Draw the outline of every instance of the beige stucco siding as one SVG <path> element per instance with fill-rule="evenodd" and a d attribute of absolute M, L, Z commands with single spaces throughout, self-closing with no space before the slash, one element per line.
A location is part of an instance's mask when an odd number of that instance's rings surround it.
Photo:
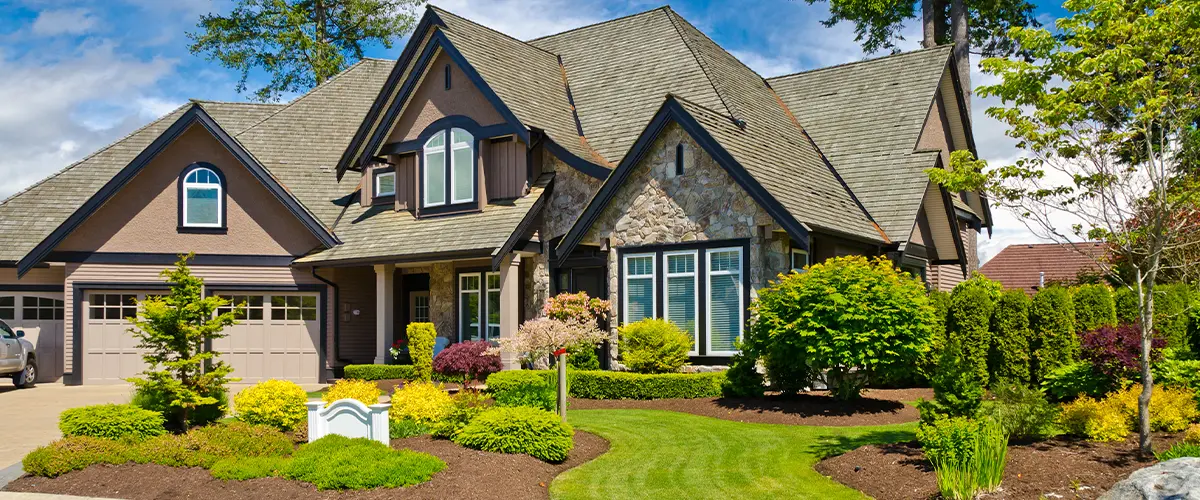
<path fill-rule="evenodd" d="M 49 267 L 41 267 L 32 269 L 18 280 L 16 268 L 0 268 L 0 288 L 4 285 L 55 285 L 62 286 L 64 282 L 64 268 L 60 266 L 51 266 Z"/>
<path fill-rule="evenodd" d="M 64 313 L 64 367 L 71 372 L 75 355 L 74 336 L 74 284 L 159 284 L 164 282 L 158 274 L 167 266 L 155 265 L 129 265 L 68 263 L 65 268 L 64 291 L 65 308 Z M 230 285 L 318 285 L 324 284 L 311 275 L 311 270 L 283 267 L 232 266 L 191 266 L 192 273 L 204 279 L 208 288 Z M 326 286 L 326 345 L 331 347 L 334 315 L 332 289 Z M 332 349 L 326 348 L 326 361 L 329 362 Z M 104 289 L 100 286 L 92 289 Z M 82 374 L 73 374 L 78 378 Z"/>
<path fill-rule="evenodd" d="M 434 121 L 447 116 L 461 115 L 470 117 L 480 125 L 484 126 L 503 123 L 503 119 L 499 113 L 459 67 L 444 53 L 440 53 L 428 67 L 419 85 L 406 104 L 403 112 L 388 137 L 387 143 L 415 140 Z M 451 69 L 451 89 L 445 89 L 444 76 L 444 69 L 448 64 Z"/>
<path fill-rule="evenodd" d="M 199 254 L 279 255 L 302 255 L 320 245 L 311 232 L 214 138 L 202 127 L 194 125 L 168 146 L 123 188 L 65 239 L 55 251 L 166 253 L 195 252 Z M 227 234 L 197 234 L 180 232 L 178 228 L 178 183 L 181 172 L 194 162 L 208 162 L 217 167 L 227 179 Z"/>

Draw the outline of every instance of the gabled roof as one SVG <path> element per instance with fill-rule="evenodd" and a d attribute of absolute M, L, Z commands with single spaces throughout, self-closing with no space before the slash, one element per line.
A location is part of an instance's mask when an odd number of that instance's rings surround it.
<path fill-rule="evenodd" d="M 914 151 L 950 59 L 951 46 L 943 46 L 772 78 L 766 80 L 791 110 L 868 211 L 892 239 L 905 240 L 913 228 L 929 180 L 923 170 L 933 167 L 936 155 Z"/>
<path fill-rule="evenodd" d="M 1029 293 L 1036 291 L 1043 280 L 1046 284 L 1073 281 L 1082 273 L 1095 273 L 1101 270 L 1096 261 L 1104 258 L 1106 251 L 1105 244 L 1093 242 L 1084 242 L 1071 245 L 1053 243 L 1045 244 L 1019 244 L 1007 246 L 980 268 L 979 272 L 989 278 L 1000 282 L 1005 289 L 1021 289 Z"/>

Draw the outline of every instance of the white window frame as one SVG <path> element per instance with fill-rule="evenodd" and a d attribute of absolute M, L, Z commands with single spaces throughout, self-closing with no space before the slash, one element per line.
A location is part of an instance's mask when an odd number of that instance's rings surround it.
<path fill-rule="evenodd" d="M 630 271 L 629 260 L 637 258 L 643 258 L 647 257 L 651 259 L 650 274 L 646 275 L 642 274 L 631 276 L 636 279 L 651 278 L 651 303 L 652 307 L 650 317 L 654 318 L 658 318 L 657 301 L 658 286 L 657 279 L 657 254 L 653 252 L 649 253 L 636 253 L 623 255 L 622 282 L 621 313 L 622 325 L 629 323 L 628 314 L 628 303 Z"/>
<path fill-rule="evenodd" d="M 477 315 L 474 319 L 473 327 L 474 325 L 480 339 L 486 339 L 486 333 L 480 329 L 486 323 L 480 320 L 485 316 L 484 306 L 485 308 L 484 299 L 482 295 L 486 285 L 483 281 L 482 273 L 476 272 L 458 274 L 458 304 L 457 325 L 459 341 L 461 342 L 475 340 L 470 337 L 463 330 L 463 321 L 466 308 L 464 306 L 465 302 L 464 297 L 469 294 L 475 294 L 477 297 Z M 479 280 L 479 287 L 473 290 L 467 290 L 463 285 L 463 281 L 467 278 L 475 278 Z"/>
<path fill-rule="evenodd" d="M 374 195 L 375 197 L 396 196 L 396 184 L 395 182 L 396 174 L 396 171 L 386 172 L 375 174 L 374 185 L 375 190 Z M 385 177 L 389 177 L 392 178 L 392 190 L 389 192 L 382 192 L 380 189 L 380 180 Z"/>
<path fill-rule="evenodd" d="M 448 173 L 447 166 L 452 159 L 445 157 L 449 154 L 445 147 L 446 143 L 449 139 L 448 134 L 448 130 L 440 130 L 430 137 L 423 146 L 422 157 L 422 208 L 429 208 L 446 205 L 447 201 L 445 197 L 445 192 L 442 193 L 442 201 L 435 203 L 430 203 L 429 198 L 429 156 L 440 152 L 444 158 L 442 167 L 443 177 Z M 439 136 L 443 138 L 443 144 L 432 149 L 428 144 Z M 450 182 L 450 179 L 443 178 L 444 183 Z"/>
<path fill-rule="evenodd" d="M 464 129 L 458 128 L 452 128 L 446 133 L 449 144 L 446 154 L 448 158 L 447 163 L 449 167 L 447 173 L 449 178 L 450 194 L 451 204 L 468 203 L 475 201 L 475 186 L 477 174 L 474 167 L 475 165 L 474 137 L 471 133 Z M 470 150 L 471 166 L 469 170 L 470 174 L 471 195 L 467 198 L 461 199 L 455 197 L 456 189 L 455 174 L 456 170 L 454 160 L 454 152 L 464 149 Z M 465 143 L 459 143 L 453 142 L 454 134 L 457 131 L 466 135 L 471 139 Z"/>
<path fill-rule="evenodd" d="M 693 281 L 694 298 L 693 303 L 695 323 L 691 332 L 693 348 L 688 352 L 688 356 L 699 356 L 699 344 L 700 324 L 699 310 L 700 294 L 705 292 L 700 289 L 699 278 L 699 268 L 701 261 L 698 250 L 663 251 L 663 259 L 664 285 L 663 298 L 664 305 L 663 312 L 663 318 L 669 320 L 670 303 L 669 282 L 671 278 L 682 278 L 691 277 Z M 674 255 L 690 255 L 693 259 L 693 271 L 689 273 L 671 273 L 670 268 L 670 257 Z M 679 325 L 682 330 L 684 325 Z"/>
<path fill-rule="evenodd" d="M 805 250 L 797 248 L 791 248 L 789 255 L 789 264 L 792 272 L 802 273 L 806 271 L 803 267 L 807 267 L 810 263 L 809 258 L 809 252 Z M 799 268 L 794 267 L 797 254 L 803 255 L 803 259 L 804 265 Z"/>
<path fill-rule="evenodd" d="M 502 322 L 494 324 L 490 323 L 489 309 L 491 305 L 488 296 L 491 292 L 501 292 L 499 274 L 499 272 L 486 272 L 483 276 L 481 286 L 484 300 L 481 304 L 480 312 L 481 314 L 481 324 L 486 325 L 483 337 L 490 341 L 493 340 L 488 333 L 494 325 L 497 329 L 496 339 L 499 339 L 499 330 Z M 497 277 L 497 287 L 493 289 L 489 287 L 488 281 L 491 276 Z M 497 308 L 502 320 L 504 312 L 500 306 L 501 301 L 498 297 L 497 304 Z"/>
<path fill-rule="evenodd" d="M 221 176 L 215 171 L 206 167 L 199 167 L 191 170 L 184 176 L 183 184 L 181 193 L 183 198 L 181 202 L 183 214 L 182 221 L 184 227 L 218 228 L 223 227 L 224 213 L 225 208 L 224 203 L 224 187 L 221 180 Z M 189 201 L 188 194 L 191 189 L 215 190 L 216 194 L 217 205 L 216 222 L 212 223 L 189 222 L 188 211 Z M 206 171 L 219 180 L 215 183 L 210 183 L 190 182 L 187 180 L 201 171 Z"/>
<path fill-rule="evenodd" d="M 745 293 L 744 274 L 746 270 L 745 252 L 741 246 L 705 249 L 705 263 L 706 283 L 704 294 L 704 299 L 706 303 L 706 353 L 710 356 L 731 356 L 737 353 L 737 350 L 723 351 L 716 351 L 712 349 L 712 313 L 713 309 L 711 300 L 712 276 L 731 275 L 736 274 L 737 278 L 735 282 L 738 287 L 737 293 L 738 301 L 738 334 L 736 338 L 739 342 L 744 338 L 745 328 Z M 712 270 L 712 254 L 735 251 L 738 253 L 739 269 L 737 273 L 726 271 L 719 271 L 715 273 Z"/>

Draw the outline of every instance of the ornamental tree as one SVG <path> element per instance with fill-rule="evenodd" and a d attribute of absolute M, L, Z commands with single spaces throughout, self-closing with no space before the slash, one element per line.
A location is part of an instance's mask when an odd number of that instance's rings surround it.
<path fill-rule="evenodd" d="M 778 281 L 761 290 L 751 309 L 750 335 L 762 353 L 772 361 L 768 363 L 768 378 L 774 380 L 772 366 L 792 365 L 814 374 L 824 374 L 836 398 L 853 400 L 867 384 L 878 377 L 900 376 L 912 370 L 918 357 L 927 346 L 935 317 L 923 284 L 918 279 L 899 271 L 893 262 L 881 257 L 870 259 L 860 256 L 847 256 L 812 265 L 807 272 L 782 275 Z"/>
<path fill-rule="evenodd" d="M 499 350 L 516 353 L 526 363 L 536 363 L 546 360 L 557 351 L 583 345 L 596 345 L 605 340 L 608 336 L 597 327 L 594 321 L 587 322 L 569 321 L 547 318 L 538 318 L 524 322 L 519 328 L 515 337 L 498 339 Z"/>
<path fill-rule="evenodd" d="M 1138 326 L 1130 324 L 1123 324 L 1119 326 L 1103 326 L 1080 334 L 1081 357 L 1089 362 L 1095 370 L 1119 386 L 1116 382 L 1132 379 L 1138 374 L 1142 333 Z M 1162 338 L 1154 338 L 1152 342 L 1152 362 L 1161 358 L 1161 349 L 1167 344 Z"/>
<path fill-rule="evenodd" d="M 170 292 L 163 296 L 150 296 L 138 302 L 137 317 L 126 318 L 134 325 L 128 330 L 138 341 L 137 347 L 144 350 L 142 357 L 148 367 L 141 376 L 126 379 L 136 386 L 139 393 L 152 394 L 179 411 L 167 414 L 176 428 L 186 429 L 192 413 L 198 408 L 220 403 L 214 395 L 223 394 L 226 383 L 241 379 L 228 377 L 233 369 L 219 358 L 219 353 L 210 349 L 211 341 L 225 337 L 224 329 L 237 323 L 233 310 L 216 315 L 217 309 L 229 305 L 229 301 L 216 295 L 203 297 L 204 280 L 191 274 L 187 262 L 193 254 L 181 255 L 174 268 L 159 273 L 170 284 Z"/>
<path fill-rule="evenodd" d="M 1129 274 L 1117 273 L 1107 258 L 1096 259 L 1105 274 L 1119 285 L 1136 290 L 1142 334 L 1140 367 L 1143 389 L 1139 399 L 1140 451 L 1151 454 L 1149 402 L 1152 389 L 1151 336 L 1155 329 L 1154 285 L 1159 272 L 1174 266 L 1193 266 L 1200 262 L 1169 262 L 1164 256 L 1189 254 L 1185 249 L 1200 245 L 1187 217 L 1179 214 L 1197 206 L 1196 181 L 1187 168 L 1196 146 L 1196 126 L 1200 110 L 1200 6 L 1197 2 L 1178 0 L 1066 0 L 1067 16 L 1057 20 L 1055 30 L 1014 28 L 1008 34 L 1031 57 L 1027 59 L 985 59 L 981 65 L 984 72 L 999 77 L 1000 83 L 979 88 L 980 95 L 997 97 L 1004 103 L 986 112 L 1009 126 L 1008 133 L 1026 153 L 1012 164 L 992 169 L 965 150 L 952 153 L 952 170 L 930 170 L 931 179 L 951 191 L 969 190 L 985 193 L 996 203 L 1010 210 L 1038 236 L 1067 246 L 1086 239 L 1107 241 L 1111 255 L 1129 265 Z"/>

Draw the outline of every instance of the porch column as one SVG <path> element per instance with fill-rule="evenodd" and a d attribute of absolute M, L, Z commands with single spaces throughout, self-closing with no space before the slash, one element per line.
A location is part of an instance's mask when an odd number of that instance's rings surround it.
<path fill-rule="evenodd" d="M 374 268 L 376 275 L 376 354 L 374 364 L 385 364 L 387 360 L 389 341 L 393 336 L 394 324 L 393 320 L 394 302 L 394 294 L 393 279 L 395 267 L 393 264 L 376 264 Z"/>
<path fill-rule="evenodd" d="M 510 254 L 502 260 L 499 271 L 500 281 L 500 338 L 512 338 L 516 336 L 519 323 L 519 266 L 521 257 L 516 254 Z M 516 353 L 501 352 L 502 369 L 507 370 L 520 369 Z"/>

